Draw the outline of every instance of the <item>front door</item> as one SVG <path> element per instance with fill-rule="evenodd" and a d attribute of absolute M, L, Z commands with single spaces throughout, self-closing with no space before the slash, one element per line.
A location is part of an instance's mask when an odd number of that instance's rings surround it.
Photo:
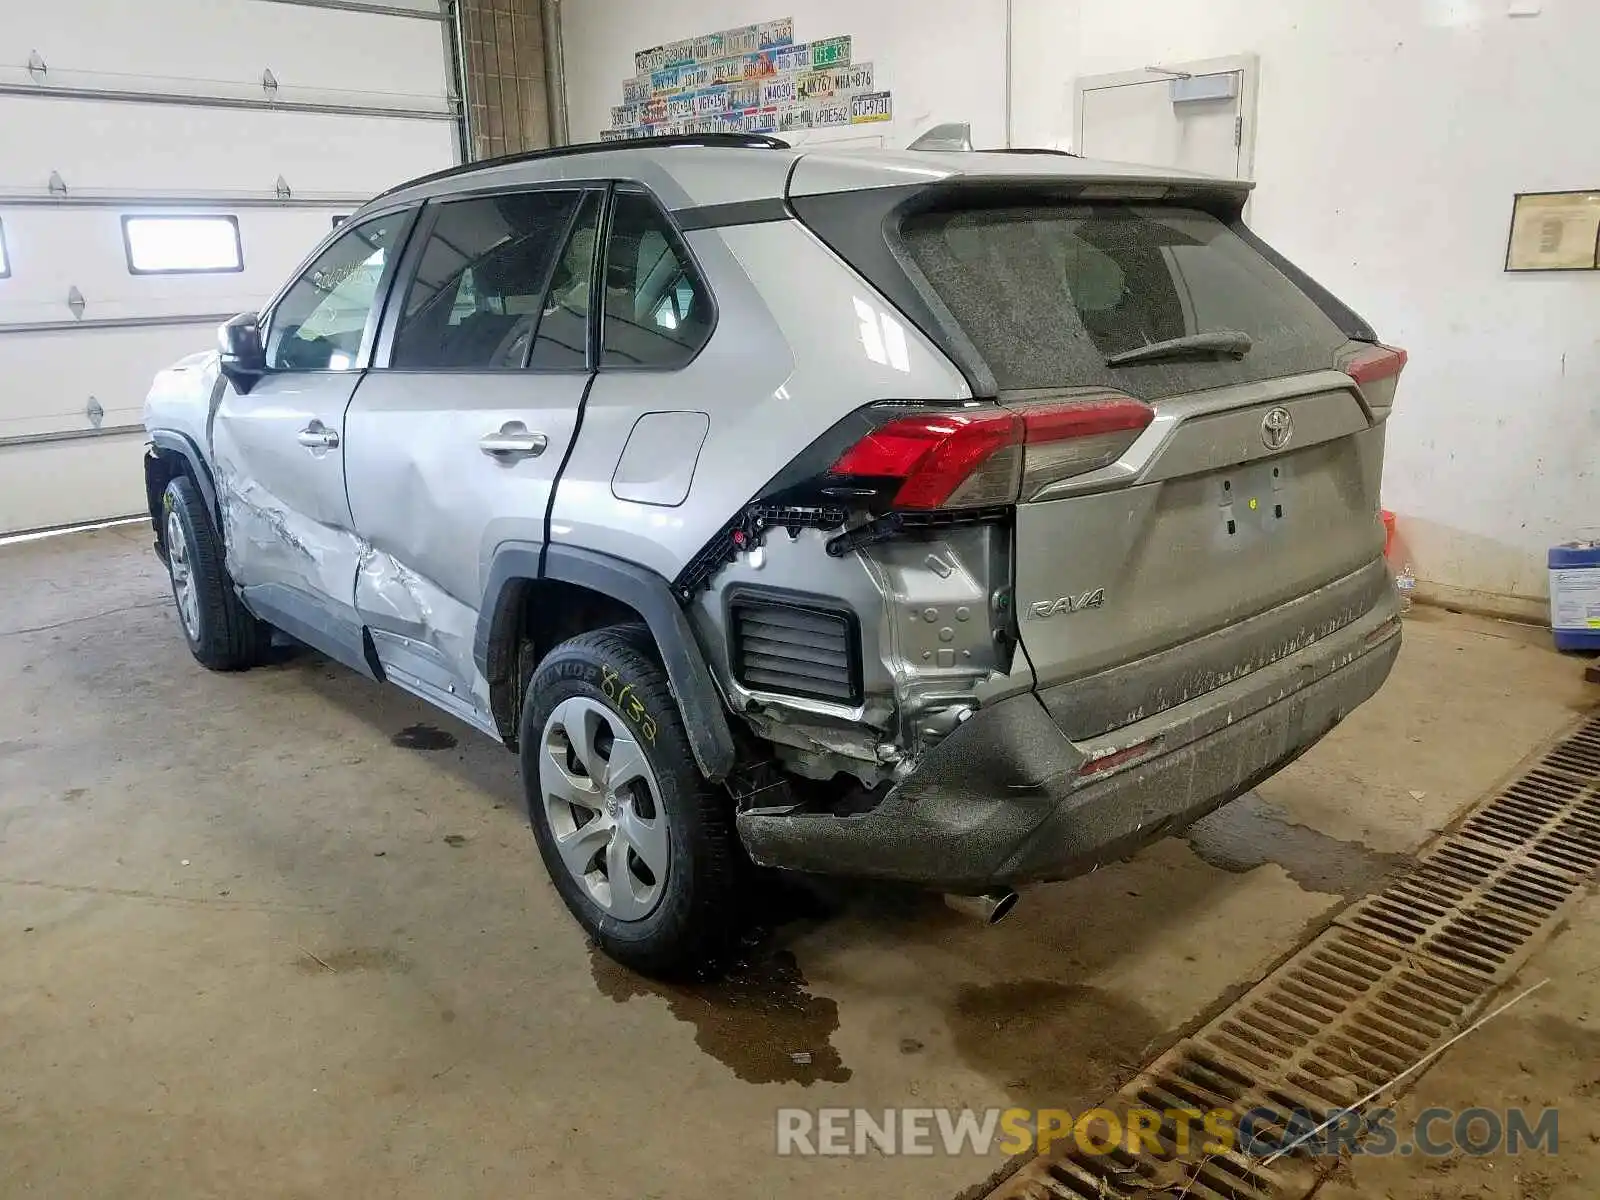
<path fill-rule="evenodd" d="M 594 287 L 595 242 L 605 192 L 571 187 L 520 191 L 430 204 L 408 252 L 375 360 L 350 405 L 345 463 L 354 526 L 369 547 L 356 580 L 354 598 L 359 620 L 368 627 L 386 678 L 491 731 L 488 688 L 474 664 L 474 637 L 489 564 L 497 547 L 509 541 L 538 546 L 544 542 L 550 494 L 571 443 L 591 373 L 589 314 Z"/>
<path fill-rule="evenodd" d="M 252 610 L 275 625 L 357 669 L 368 671 L 352 599 L 360 552 L 346 495 L 344 468 L 346 412 L 376 333 L 376 310 L 411 213 L 400 211 L 352 225 L 326 247 L 282 296 L 263 321 L 267 371 L 247 394 L 226 383 L 215 414 L 212 439 L 230 571 Z"/>

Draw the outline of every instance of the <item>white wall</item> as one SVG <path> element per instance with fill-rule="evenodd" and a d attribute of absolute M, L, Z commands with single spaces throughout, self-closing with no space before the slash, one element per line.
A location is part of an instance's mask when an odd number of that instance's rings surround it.
<path fill-rule="evenodd" d="M 1551 543 L 1600 530 L 1600 273 L 1508 275 L 1502 270 L 1513 192 L 1600 187 L 1600 141 L 1592 130 L 1600 92 L 1591 49 L 1600 43 L 1600 5 L 1591 0 L 1543 0 L 1539 16 L 1511 18 L 1508 0 L 1145 0 L 1132 6 L 1111 0 L 1018 0 L 1015 79 L 1018 140 L 1069 139 L 1073 77 L 1250 51 L 1261 61 L 1252 224 L 1275 245 L 1369 318 L 1384 338 L 1412 352 L 1389 435 L 1384 492 L 1420 578 L 1450 599 L 1545 595 L 1544 552 Z"/>
<path fill-rule="evenodd" d="M 1070 146 L 1075 77 L 1253 51 L 1261 62 L 1252 223 L 1267 239 L 1369 318 L 1384 338 L 1412 352 L 1389 435 L 1384 501 L 1399 514 L 1402 539 L 1422 581 L 1445 599 L 1540 611 L 1546 547 L 1574 536 L 1600 534 L 1600 273 L 1508 275 L 1502 270 L 1513 192 L 1600 187 L 1600 139 L 1592 132 L 1600 91 L 1592 56 L 1600 41 L 1600 1 L 1540 0 L 1540 16 L 1509 17 L 1510 0 L 1013 0 L 1013 131 L 1016 144 Z M 563 9 L 574 135 L 593 135 L 603 125 L 635 48 L 730 24 L 793 13 L 799 38 L 849 31 L 895 93 L 898 118 L 889 142 L 899 146 L 935 120 L 971 120 L 979 144 L 993 144 L 1004 128 L 1005 0 L 878 0 L 872 5 L 806 0 L 770 10 L 742 0 L 707 0 L 675 10 L 638 0 L 589 0 Z"/>

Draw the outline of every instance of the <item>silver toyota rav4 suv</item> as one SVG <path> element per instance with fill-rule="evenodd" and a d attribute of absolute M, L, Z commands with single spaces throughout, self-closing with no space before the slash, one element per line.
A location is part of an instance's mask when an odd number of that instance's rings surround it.
<path fill-rule="evenodd" d="M 1405 356 L 1240 222 L 1249 185 L 1045 152 L 809 152 L 768 137 L 705 136 L 583 146 L 461 166 L 384 193 L 338 227 L 266 308 L 223 326 L 220 346 L 160 373 L 147 402 L 149 507 L 187 642 L 201 664 L 221 671 L 252 666 L 277 630 L 376 680 L 397 684 L 518 751 L 537 845 L 562 899 L 607 952 L 643 971 L 674 971 L 715 956 L 744 918 L 751 865 L 910 882 L 1004 907 L 1015 884 L 1077 876 L 1184 826 L 1284 767 L 1381 686 L 1401 644 L 1377 501 L 1386 423 Z"/>

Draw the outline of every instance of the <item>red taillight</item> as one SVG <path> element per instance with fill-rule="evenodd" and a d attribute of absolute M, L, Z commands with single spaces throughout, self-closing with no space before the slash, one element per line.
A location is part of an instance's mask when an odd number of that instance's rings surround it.
<path fill-rule="evenodd" d="M 1122 456 L 1154 418 L 1155 412 L 1149 405 L 1126 396 L 1104 394 L 1098 398 L 1061 403 L 1048 401 L 1022 410 L 1027 429 L 1021 498 L 1030 500 L 1049 485 L 1108 466 Z"/>
<path fill-rule="evenodd" d="M 962 508 L 1015 503 L 1021 490 L 1029 495 L 1043 484 L 1103 466 L 1115 460 L 1153 419 L 1154 409 L 1129 397 L 1098 395 L 1095 399 L 1049 400 L 1007 408 L 989 408 L 955 412 L 925 413 L 890 420 L 849 448 L 830 469 L 833 475 L 901 480 L 891 504 L 900 509 Z"/>
<path fill-rule="evenodd" d="M 902 482 L 891 503 L 897 508 L 922 509 L 1012 502 L 1016 493 L 1016 454 L 997 457 L 997 453 L 1021 444 L 1022 422 L 1008 410 L 995 408 L 969 412 L 921 414 L 895 419 L 868 434 L 843 454 L 830 470 L 833 475 L 896 478 Z"/>
<path fill-rule="evenodd" d="M 1403 349 L 1374 345 L 1363 350 L 1345 362 L 1343 369 L 1357 384 L 1362 386 L 1398 377 L 1408 362 L 1408 353 Z"/>
<path fill-rule="evenodd" d="M 1026 440 L 1029 445 L 1128 431 L 1141 431 L 1153 421 L 1154 410 L 1146 404 L 1127 397 L 1109 397 L 1104 399 L 1057 405 L 1048 403 L 1023 412 L 1027 433 Z"/>

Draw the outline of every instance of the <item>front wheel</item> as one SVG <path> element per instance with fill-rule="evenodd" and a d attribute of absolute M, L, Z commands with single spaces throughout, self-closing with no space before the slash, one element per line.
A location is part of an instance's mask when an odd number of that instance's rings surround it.
<path fill-rule="evenodd" d="M 184 475 L 170 481 L 163 496 L 163 534 L 168 568 L 181 628 L 192 654 L 203 666 L 216 671 L 242 670 L 258 664 L 270 643 L 270 628 L 247 611 L 235 593 L 225 566 L 221 541 L 193 481 Z"/>
<path fill-rule="evenodd" d="M 648 635 L 642 627 L 622 627 L 586 634 L 561 644 L 543 662 L 529 684 L 520 729 L 521 769 L 532 825 L 546 868 L 568 909 L 609 956 L 646 974 L 678 975 L 714 961 L 727 945 L 736 924 L 740 855 L 730 800 L 700 777 L 663 670 L 649 651 Z"/>

